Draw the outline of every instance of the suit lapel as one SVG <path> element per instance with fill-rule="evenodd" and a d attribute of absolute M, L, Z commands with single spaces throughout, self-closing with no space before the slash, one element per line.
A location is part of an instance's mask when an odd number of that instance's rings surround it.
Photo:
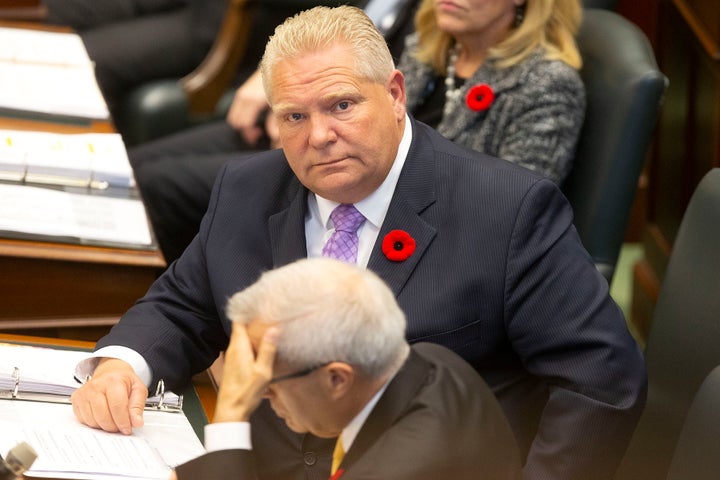
<path fill-rule="evenodd" d="M 388 284 L 396 296 L 397 296 L 436 235 L 436 228 L 421 217 L 422 212 L 436 201 L 435 185 L 436 178 L 435 167 L 435 152 L 421 124 L 412 120 L 413 140 L 387 213 L 368 263 L 368 267 L 380 275 Z M 413 254 L 406 260 L 399 262 L 389 260 L 382 252 L 382 241 L 391 230 L 404 230 L 416 241 L 416 248 Z"/>
<path fill-rule="evenodd" d="M 341 467 L 347 469 L 365 454 L 368 449 L 372 446 L 383 433 L 390 429 L 392 425 L 407 409 L 408 404 L 417 396 L 419 391 L 427 384 L 431 365 L 412 349 L 408 358 L 401 369 L 393 379 L 366 420 L 350 448 L 344 456 Z"/>
<path fill-rule="evenodd" d="M 269 216 L 268 224 L 274 268 L 287 264 L 299 259 L 307 257 L 307 247 L 305 239 L 305 219 L 307 212 L 307 191 L 298 180 L 293 179 L 294 193 L 289 193 L 289 201 L 287 208 Z"/>

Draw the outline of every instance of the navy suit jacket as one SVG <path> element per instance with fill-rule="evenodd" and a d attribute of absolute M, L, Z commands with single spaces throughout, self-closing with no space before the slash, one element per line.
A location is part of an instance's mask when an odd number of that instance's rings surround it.
<path fill-rule="evenodd" d="M 435 342 L 450 348 L 471 364 L 493 389 L 509 419 L 526 462 L 526 478 L 579 479 L 612 478 L 645 403 L 646 377 L 643 355 L 628 330 L 621 311 L 609 296 L 607 281 L 597 272 L 574 227 L 571 207 L 554 183 L 522 167 L 458 146 L 423 124 L 412 120 L 413 138 L 411 147 L 368 264 L 391 287 L 408 318 L 407 336 L 410 342 Z M 220 171 L 201 230 L 189 247 L 98 345 L 119 344 L 133 348 L 149 362 L 157 379 L 174 389 L 208 366 L 227 345 L 230 325 L 224 310 L 229 296 L 253 283 L 261 272 L 306 256 L 304 221 L 308 213 L 308 191 L 292 173 L 280 149 L 229 163 Z M 416 240 L 416 251 L 404 262 L 391 261 L 380 251 L 383 238 L 393 229 L 404 230 Z"/>
<path fill-rule="evenodd" d="M 475 480 L 482 478 L 497 480 L 519 480 L 521 473 L 519 454 L 512 431 L 493 393 L 472 368 L 453 352 L 435 344 L 421 343 L 414 345 L 408 360 L 392 380 L 363 425 L 340 465 L 342 480 L 360 479 L 435 480 Z M 179 479 L 226 479 L 231 471 L 234 478 L 249 480 L 257 479 L 259 470 L 263 478 L 292 478 L 292 473 L 288 474 L 279 467 L 291 464 L 282 460 L 298 455 L 291 450 L 286 452 L 275 446 L 272 458 L 256 458 L 253 452 L 245 450 L 225 450 L 204 455 L 177 468 Z M 263 448 L 254 438 L 254 449 Z M 329 477 L 329 471 L 325 471 L 324 480 Z"/>

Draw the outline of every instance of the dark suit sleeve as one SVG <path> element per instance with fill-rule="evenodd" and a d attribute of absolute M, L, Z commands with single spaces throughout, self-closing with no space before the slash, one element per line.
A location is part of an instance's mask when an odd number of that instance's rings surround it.
<path fill-rule="evenodd" d="M 257 478 L 251 451 L 234 449 L 235 450 L 223 450 L 211 452 L 205 454 L 181 465 L 176 468 L 176 473 L 179 480 L 218 480 L 230 478 L 241 480 L 252 480 Z"/>
<path fill-rule="evenodd" d="M 112 345 L 123 345 L 141 354 L 153 370 L 153 381 L 149 387 L 152 392 L 158 379 L 163 379 L 167 389 L 179 389 L 196 373 L 208 367 L 227 346 L 229 338 L 224 328 L 224 307 L 227 296 L 221 294 L 217 305 L 212 290 L 206 258 L 206 245 L 216 214 L 227 170 L 226 166 L 221 170 L 211 198 L 208 211 L 201 225 L 200 231 L 181 258 L 170 266 L 153 284 L 144 297 L 126 312 L 119 323 L 114 326 L 110 333 L 98 341 L 96 348 Z"/>
<path fill-rule="evenodd" d="M 531 188 L 518 212 L 508 253 L 506 283 L 507 332 L 514 347 L 531 373 L 549 381 L 549 398 L 541 417 L 538 431 L 529 451 L 524 478 L 541 479 L 612 479 L 644 405 L 646 390 L 646 373 L 642 353 L 629 332 L 620 309 L 609 296 L 607 283 L 594 267 L 591 259 L 583 247 L 573 226 L 570 206 L 555 187 L 544 179 Z"/>

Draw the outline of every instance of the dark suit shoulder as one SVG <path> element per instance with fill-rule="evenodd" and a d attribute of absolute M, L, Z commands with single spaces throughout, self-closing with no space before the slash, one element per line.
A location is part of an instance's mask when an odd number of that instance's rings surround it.
<path fill-rule="evenodd" d="M 249 155 L 244 155 L 227 162 L 219 174 L 214 188 L 221 191 L 224 201 L 240 201 L 240 205 L 250 202 L 256 205 L 270 206 L 279 201 L 284 204 L 294 197 L 302 186 L 290 168 L 282 150 L 271 150 Z"/>

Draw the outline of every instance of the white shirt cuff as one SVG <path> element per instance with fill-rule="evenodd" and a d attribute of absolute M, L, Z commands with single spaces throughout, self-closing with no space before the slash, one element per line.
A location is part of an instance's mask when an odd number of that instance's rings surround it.
<path fill-rule="evenodd" d="M 93 353 L 89 358 L 79 362 L 75 369 L 75 377 L 82 382 L 94 373 L 100 358 L 104 357 L 115 358 L 125 361 L 131 365 L 135 372 L 147 387 L 152 379 L 152 373 L 150 367 L 145 360 L 140 354 L 129 348 L 121 346 L 107 346 L 100 349 Z"/>
<path fill-rule="evenodd" d="M 211 423 L 204 426 L 204 441 L 207 452 L 222 450 L 235 449 L 252 450 L 250 430 L 250 426 L 249 422 L 222 422 L 218 423 Z"/>

